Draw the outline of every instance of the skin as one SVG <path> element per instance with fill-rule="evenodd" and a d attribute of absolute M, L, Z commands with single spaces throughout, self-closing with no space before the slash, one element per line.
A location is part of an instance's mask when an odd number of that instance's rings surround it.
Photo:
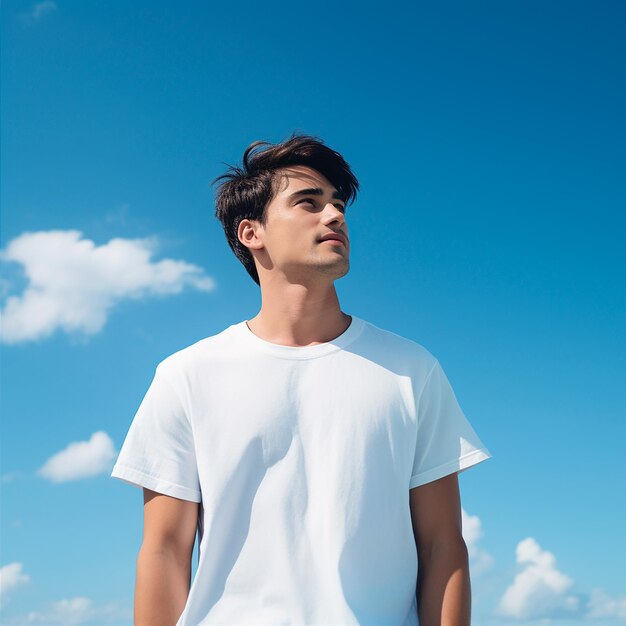
<path fill-rule="evenodd" d="M 416 592 L 419 616 L 421 626 L 469 626 L 471 618 L 471 587 L 467 546 L 462 536 L 461 503 L 457 472 L 409 490 L 410 509 L 418 557 L 418 574 Z"/>
<path fill-rule="evenodd" d="M 182 613 L 190 590 L 192 556 L 200 504 L 162 494 L 144 488 L 144 523 L 143 538 L 136 565 L 136 579 L 134 603 L 134 626 L 174 626 Z"/>
<path fill-rule="evenodd" d="M 306 166 L 295 166 L 279 171 L 283 175 L 278 193 L 267 206 L 267 224 L 247 219 L 240 221 L 237 236 L 253 255 L 260 281 L 262 304 L 259 313 L 247 322 L 251 331 L 263 339 L 281 345 L 299 347 L 316 345 L 332 340 L 344 332 L 351 323 L 351 317 L 341 311 L 334 282 L 348 273 L 350 247 L 344 202 L 332 196 L 336 189 L 322 174 Z M 416 589 L 421 626 L 470 626 L 470 585 L 467 549 L 461 534 L 461 509 L 457 473 L 409 490 L 409 502 L 418 558 L 419 570 Z M 137 581 L 135 595 L 135 626 L 174 626 L 184 608 L 190 588 L 191 563 L 200 504 L 171 497 L 144 489 L 144 537 L 137 562 Z M 320 237 L 333 232 L 343 234 L 347 240 L 345 246 L 319 241 Z M 309 188 L 321 188 L 322 194 L 290 198 L 292 193 Z"/>
<path fill-rule="evenodd" d="M 334 231 L 342 233 L 348 238 L 344 202 L 332 196 L 335 189 L 323 175 L 308 167 L 294 166 L 282 170 L 284 177 L 279 192 L 268 205 L 266 226 L 255 220 L 242 220 L 239 225 L 238 236 L 241 242 L 249 248 L 255 261 L 260 281 L 262 304 L 259 313 L 248 322 L 249 329 L 264 340 L 283 345 L 299 347 L 315 345 L 332 340 L 345 331 L 351 323 L 351 317 L 341 311 L 334 282 L 349 272 L 350 241 L 345 247 L 326 242 L 319 243 L 318 238 Z M 299 190 L 318 187 L 324 191 L 322 196 L 304 196 L 289 201 L 289 195 Z"/>

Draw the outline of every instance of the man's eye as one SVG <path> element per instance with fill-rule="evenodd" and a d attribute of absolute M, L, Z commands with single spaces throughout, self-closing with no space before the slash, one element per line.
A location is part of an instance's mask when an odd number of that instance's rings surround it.
<path fill-rule="evenodd" d="M 311 199 L 306 198 L 301 200 L 296 204 L 304 203 L 308 203 L 314 206 L 315 206 L 315 201 Z M 344 213 L 345 213 L 346 209 L 346 207 L 342 205 L 339 204 L 335 206 Z"/>

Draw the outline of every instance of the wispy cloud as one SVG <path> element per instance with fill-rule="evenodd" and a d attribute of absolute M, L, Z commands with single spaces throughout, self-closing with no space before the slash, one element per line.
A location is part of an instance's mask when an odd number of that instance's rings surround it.
<path fill-rule="evenodd" d="M 79 596 L 68 599 L 59 600 L 48 605 L 41 611 L 32 611 L 25 615 L 5 619 L 4 623 L 19 626 L 34 624 L 61 625 L 65 626 L 70 625 L 116 622 L 127 620 L 129 624 L 132 619 L 132 609 L 124 608 L 115 603 L 109 603 L 99 607 L 93 605 L 92 601 L 86 597 Z"/>
<path fill-rule="evenodd" d="M 0 568 L 0 606 L 4 607 L 9 597 L 14 591 L 16 589 L 26 584 L 30 581 L 30 577 L 22 572 L 23 564 L 19 562 L 15 562 L 5 565 Z"/>
<path fill-rule="evenodd" d="M 113 461 L 116 456 L 116 451 L 112 440 L 103 430 L 94 433 L 88 441 L 72 442 L 64 449 L 51 456 L 37 472 L 37 474 L 55 483 L 59 483 L 92 477 L 110 470 Z"/>
<path fill-rule="evenodd" d="M 57 4 L 51 0 L 46 0 L 36 3 L 32 8 L 30 14 L 33 19 L 37 20 L 44 15 L 53 11 L 57 9 Z"/>
<path fill-rule="evenodd" d="M 626 594 L 617 598 L 613 598 L 607 595 L 603 589 L 599 588 L 594 588 L 591 593 L 587 605 L 588 612 L 586 617 L 591 618 L 603 619 L 610 618 L 616 618 L 626 620 Z"/>
<path fill-rule="evenodd" d="M 468 549 L 470 564 L 470 570 L 472 575 L 479 574 L 491 568 L 494 563 L 494 557 L 477 545 L 483 534 L 481 521 L 478 516 L 470 516 L 462 507 L 462 533 Z"/>
<path fill-rule="evenodd" d="M 23 473 L 19 471 L 13 471 L 7 472 L 1 475 L 0 476 L 0 483 L 10 483 L 18 479 L 23 477 Z"/>
<path fill-rule="evenodd" d="M 208 292 L 215 288 L 215 283 L 200 267 L 181 260 L 167 259 L 155 261 L 151 258 L 159 249 L 159 241 L 157 236 L 140 239 L 115 238 L 104 244 L 97 245 L 77 230 L 54 230 L 50 231 L 27 232 L 10 241 L 4 250 L 0 250 L 0 261 L 22 264 L 27 283 L 21 295 L 8 295 L 1 313 L 0 340 L 12 344 L 46 338 L 59 329 L 69 333 L 96 334 L 102 330 L 113 307 L 124 300 L 178 294 L 186 287 Z"/>
<path fill-rule="evenodd" d="M 108 211 L 105 215 L 104 218 L 107 223 L 114 224 L 127 225 L 127 216 L 130 206 L 128 203 L 123 203 L 117 207 Z"/>

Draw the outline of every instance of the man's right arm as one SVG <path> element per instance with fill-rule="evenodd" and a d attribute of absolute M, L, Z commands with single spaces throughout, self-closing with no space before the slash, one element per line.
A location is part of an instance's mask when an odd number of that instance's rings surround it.
<path fill-rule="evenodd" d="M 182 613 L 188 597 L 191 579 L 191 565 L 199 512 L 199 503 L 172 497 L 144 488 L 144 530 L 142 543 L 137 560 L 137 568 L 134 611 L 134 626 L 175 626 Z"/>

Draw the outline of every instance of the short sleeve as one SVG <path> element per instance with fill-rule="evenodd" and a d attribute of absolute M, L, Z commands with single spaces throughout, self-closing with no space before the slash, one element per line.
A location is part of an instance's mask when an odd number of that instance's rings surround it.
<path fill-rule="evenodd" d="M 461 472 L 492 456 L 477 435 L 461 409 L 448 379 L 439 362 L 436 361 L 425 382 L 418 401 L 417 412 L 417 436 L 412 475 L 410 479 L 409 488 L 417 487 L 456 472 Z"/>
<path fill-rule="evenodd" d="M 110 476 L 134 485 L 181 499 L 200 502 L 201 498 L 193 434 L 189 417 L 186 413 L 179 394 L 167 377 L 161 362 L 157 367 L 152 381 L 136 413 Z"/>

